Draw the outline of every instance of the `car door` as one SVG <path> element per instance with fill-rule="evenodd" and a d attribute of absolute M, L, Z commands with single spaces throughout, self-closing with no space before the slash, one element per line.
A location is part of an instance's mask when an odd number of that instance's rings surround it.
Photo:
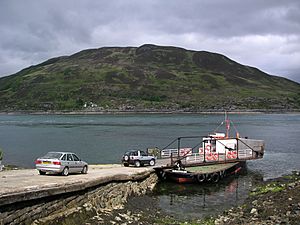
<path fill-rule="evenodd" d="M 75 169 L 75 165 L 74 160 L 72 154 L 69 154 L 68 152 L 67 157 L 67 165 L 69 168 L 69 172 L 72 173 L 76 171 Z"/>
<path fill-rule="evenodd" d="M 83 168 L 82 162 L 77 155 L 73 154 L 72 154 L 74 162 L 74 172 L 81 172 Z"/>
<path fill-rule="evenodd" d="M 140 151 L 140 157 L 141 161 L 145 162 L 143 163 L 148 163 L 149 160 L 148 159 L 147 155 L 144 151 Z"/>
<path fill-rule="evenodd" d="M 63 155 L 60 160 L 61 161 L 61 165 L 62 171 L 64 167 L 67 166 L 68 166 L 67 158 L 67 154 L 63 154 Z"/>

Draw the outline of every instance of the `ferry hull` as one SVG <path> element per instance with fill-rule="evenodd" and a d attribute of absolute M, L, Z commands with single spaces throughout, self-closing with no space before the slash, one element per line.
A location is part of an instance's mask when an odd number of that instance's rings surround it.
<path fill-rule="evenodd" d="M 160 176 L 163 180 L 165 179 L 173 181 L 177 183 L 198 183 L 211 182 L 215 183 L 219 182 L 219 180 L 227 176 L 234 175 L 240 173 L 245 164 L 244 162 L 239 162 L 241 163 L 229 163 L 221 165 L 212 165 L 208 166 L 192 167 L 186 168 L 186 170 L 180 170 L 168 169 L 162 170 L 159 172 Z"/>
<path fill-rule="evenodd" d="M 189 173 L 183 173 L 170 171 L 166 171 L 166 178 L 170 180 L 174 181 L 178 183 L 192 183 L 196 181 L 197 180 L 195 180 L 193 175 Z"/>

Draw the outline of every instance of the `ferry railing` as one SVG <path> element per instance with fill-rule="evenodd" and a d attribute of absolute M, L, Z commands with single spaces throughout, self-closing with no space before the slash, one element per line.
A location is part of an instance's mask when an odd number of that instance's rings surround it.
<path fill-rule="evenodd" d="M 214 153 L 210 155 L 202 153 L 192 153 L 191 155 L 187 156 L 181 160 L 183 164 L 190 164 L 188 163 L 194 164 L 199 163 L 203 163 L 207 162 L 208 163 L 213 162 L 217 162 L 219 163 L 224 162 L 228 162 L 232 161 L 248 159 L 252 159 L 252 150 L 250 149 L 243 149 L 238 151 L 239 153 L 239 158 L 237 158 L 237 155 L 230 156 L 228 153 L 229 151 L 224 152 L 226 153 Z M 174 160 L 174 156 L 172 160 L 173 162 Z"/>
<path fill-rule="evenodd" d="M 235 155 L 231 156 L 227 153 L 232 151 L 225 150 L 227 151 L 224 153 L 215 153 L 211 155 L 210 154 L 198 153 L 192 153 L 184 157 L 178 157 L 177 153 L 171 153 L 170 157 L 166 158 L 161 158 L 165 160 L 168 159 L 170 160 L 168 164 L 172 166 L 175 162 L 179 160 L 181 161 L 183 165 L 208 163 L 212 163 L 214 162 L 219 163 L 234 162 L 232 161 L 242 160 L 255 159 L 256 157 L 252 155 L 252 150 L 250 149 L 241 149 L 238 151 L 234 151 L 239 153 L 239 158 Z"/>
<path fill-rule="evenodd" d="M 203 141 L 202 141 L 192 148 L 181 148 L 181 140 L 184 139 L 203 138 L 203 136 L 183 136 L 175 139 L 166 146 L 160 151 L 160 158 L 165 158 L 169 156 L 170 156 L 171 160 L 171 164 L 172 166 L 174 161 L 184 160 L 184 158 L 192 154 L 192 153 L 196 147 L 200 145 Z M 171 145 L 175 143 L 177 140 L 177 149 L 174 148 L 168 149 Z M 180 151 L 183 150 L 185 151 Z"/>
<path fill-rule="evenodd" d="M 177 156 L 178 149 L 162 149 L 160 154 L 161 158 L 170 158 L 172 153 L 173 156 Z"/>
<path fill-rule="evenodd" d="M 231 148 L 227 147 L 224 143 L 220 142 L 220 140 L 216 139 L 215 140 L 225 147 L 225 153 L 215 153 L 211 151 L 203 150 L 204 153 L 194 152 L 194 150 L 205 141 L 200 142 L 192 148 L 181 148 L 181 139 L 186 138 L 199 138 L 204 136 L 191 136 L 187 137 L 180 137 L 174 140 L 164 148 L 160 152 L 160 157 L 165 159 L 170 158 L 172 166 L 176 161 L 180 161 L 184 164 L 193 163 L 227 162 L 241 160 L 254 159 L 259 158 L 259 149 L 262 149 L 263 152 L 264 144 L 260 143 L 257 147 L 258 151 L 244 141 L 239 138 L 236 138 L 237 142 L 236 148 Z M 176 142 L 177 140 L 177 148 L 167 149 L 170 146 Z M 262 142 L 259 140 L 255 140 L 253 141 Z"/>

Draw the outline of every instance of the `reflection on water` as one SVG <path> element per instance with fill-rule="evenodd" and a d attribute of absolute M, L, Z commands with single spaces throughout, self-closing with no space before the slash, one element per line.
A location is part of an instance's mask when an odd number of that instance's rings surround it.
<path fill-rule="evenodd" d="M 163 214 L 173 217 L 179 220 L 199 219 L 207 216 L 214 215 L 235 206 L 242 204 L 251 189 L 259 182 L 263 180 L 263 175 L 244 170 L 241 175 L 228 177 L 215 184 L 210 183 L 204 184 L 178 184 L 171 182 L 159 182 L 153 193 L 149 195 L 152 199 L 152 204 L 149 205 Z M 149 208 L 145 209 L 144 205 L 137 202 L 139 201 L 143 202 L 146 200 L 142 197 L 136 197 L 130 201 L 135 202 L 135 207 L 139 205 L 143 206 L 138 210 L 145 211 L 149 211 Z"/>

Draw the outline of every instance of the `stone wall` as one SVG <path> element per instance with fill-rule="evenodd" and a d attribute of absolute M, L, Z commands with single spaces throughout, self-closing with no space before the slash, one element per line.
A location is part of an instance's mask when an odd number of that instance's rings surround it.
<path fill-rule="evenodd" d="M 123 208 L 128 198 L 133 195 L 142 195 L 152 190 L 157 182 L 157 177 L 155 173 L 152 173 L 142 180 L 118 182 L 113 182 L 109 183 L 85 190 L 69 193 L 23 202 L 22 202 L 0 207 L 0 225 L 9 224 L 81 224 L 88 219 L 99 214 L 104 211 L 111 211 L 111 210 Z"/>

